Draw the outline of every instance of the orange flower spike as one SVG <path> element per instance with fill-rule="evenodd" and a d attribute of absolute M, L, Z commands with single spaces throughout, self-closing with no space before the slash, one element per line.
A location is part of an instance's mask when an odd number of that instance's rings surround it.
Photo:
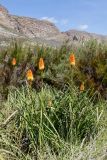
<path fill-rule="evenodd" d="M 13 58 L 11 63 L 14 67 L 16 64 L 16 58 Z"/>
<path fill-rule="evenodd" d="M 40 58 L 39 61 L 39 70 L 44 70 L 45 66 L 43 58 Z"/>
<path fill-rule="evenodd" d="M 33 74 L 31 69 L 29 69 L 26 74 L 26 76 L 28 81 L 33 81 L 34 79 Z"/>
<path fill-rule="evenodd" d="M 69 58 L 70 62 L 71 65 L 74 66 L 75 66 L 75 55 L 72 53 Z"/>
<path fill-rule="evenodd" d="M 80 91 L 84 91 L 85 88 L 84 83 L 83 81 L 80 86 Z"/>

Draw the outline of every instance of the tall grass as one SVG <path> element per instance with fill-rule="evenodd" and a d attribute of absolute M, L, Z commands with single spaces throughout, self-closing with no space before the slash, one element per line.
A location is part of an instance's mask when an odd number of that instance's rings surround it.
<path fill-rule="evenodd" d="M 106 156 L 105 147 L 107 146 L 104 142 L 106 139 L 107 128 L 106 124 L 107 120 L 106 118 L 107 114 L 106 107 L 106 71 L 107 67 L 106 63 L 107 47 L 92 41 L 94 42 L 89 42 L 83 47 L 79 48 L 63 45 L 60 49 L 56 49 L 36 46 L 34 49 L 26 49 L 16 44 L 6 51 L 2 52 L 0 61 L 1 65 L 0 76 L 1 80 L 0 85 L 1 90 L 0 94 L 2 98 L 0 109 L 0 158 L 6 160 L 24 160 L 49 159 L 66 160 L 70 159 L 73 160 L 105 158 Z M 29 69 L 33 70 L 34 80 L 31 86 L 27 83 L 26 72 Z M 71 66 L 69 62 L 69 58 L 71 51 L 75 51 L 76 62 L 76 66 Z M 43 57 L 45 64 L 45 70 L 41 72 L 38 68 L 38 62 L 41 56 Z M 81 82 L 84 82 L 85 90 L 81 92 L 79 89 Z M 16 66 L 12 66 L 11 62 L 14 57 L 16 58 Z"/>
<path fill-rule="evenodd" d="M 92 100 L 87 95 L 87 93 L 79 93 L 75 88 L 69 89 L 64 93 L 55 89 L 51 88 L 48 86 L 44 86 L 40 92 L 35 91 L 30 88 L 23 87 L 19 89 L 12 88 L 9 94 L 8 99 L 4 107 L 4 118 L 6 115 L 5 110 L 8 106 L 8 114 L 17 110 L 19 110 L 14 120 L 9 125 L 9 129 L 3 130 L 1 132 L 1 136 L 0 140 L 1 144 L 1 149 L 3 146 L 4 150 L 2 152 L 6 154 L 12 154 L 17 157 L 28 155 L 28 153 L 31 158 L 35 152 L 34 156 L 37 157 L 45 151 L 47 146 L 50 151 L 50 154 L 54 154 L 58 156 L 63 149 L 67 152 L 66 149 L 67 146 L 78 146 L 83 144 L 81 143 L 89 143 L 90 139 L 94 138 L 103 125 L 102 120 L 104 117 L 103 112 L 104 114 L 104 105 L 103 103 L 98 106 L 98 104 L 94 104 Z M 51 100 L 51 105 L 49 104 Z"/>

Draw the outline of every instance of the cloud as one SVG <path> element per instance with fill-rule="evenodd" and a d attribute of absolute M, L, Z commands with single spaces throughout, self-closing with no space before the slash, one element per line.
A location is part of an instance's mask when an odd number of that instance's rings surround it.
<path fill-rule="evenodd" d="M 41 20 L 46 20 L 53 23 L 58 23 L 58 20 L 54 17 L 42 17 Z"/>
<path fill-rule="evenodd" d="M 81 25 L 77 28 L 80 30 L 87 30 L 89 26 L 86 24 L 82 24 L 84 25 Z"/>
<path fill-rule="evenodd" d="M 53 23 L 61 25 L 65 25 L 66 26 L 68 24 L 69 20 L 68 19 L 64 19 L 58 20 L 54 17 L 49 17 L 45 16 L 47 17 L 43 17 L 39 18 L 42 20 L 46 20 Z"/>
<path fill-rule="evenodd" d="M 60 22 L 61 25 L 67 25 L 69 21 L 68 19 L 62 19 Z"/>

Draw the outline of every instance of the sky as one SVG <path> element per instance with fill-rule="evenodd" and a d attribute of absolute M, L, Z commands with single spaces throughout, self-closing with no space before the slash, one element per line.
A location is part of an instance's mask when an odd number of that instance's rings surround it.
<path fill-rule="evenodd" d="M 15 15 L 24 16 L 40 19 L 44 19 L 48 20 L 52 22 L 62 31 L 66 31 L 71 29 L 75 29 L 79 30 L 84 31 L 101 34 L 107 35 L 107 0 L 0 0 L 0 4 L 4 5 L 9 11 L 10 13 Z"/>

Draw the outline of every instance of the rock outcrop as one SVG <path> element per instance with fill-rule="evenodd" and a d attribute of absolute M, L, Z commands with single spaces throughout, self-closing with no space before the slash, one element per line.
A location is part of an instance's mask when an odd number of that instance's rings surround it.
<path fill-rule="evenodd" d="M 66 32 L 66 34 L 69 38 L 70 41 L 75 41 L 80 42 L 89 41 L 91 39 L 95 39 L 99 42 L 107 41 L 107 37 L 105 36 L 100 35 L 93 33 L 89 33 L 84 31 L 70 30 Z"/>

